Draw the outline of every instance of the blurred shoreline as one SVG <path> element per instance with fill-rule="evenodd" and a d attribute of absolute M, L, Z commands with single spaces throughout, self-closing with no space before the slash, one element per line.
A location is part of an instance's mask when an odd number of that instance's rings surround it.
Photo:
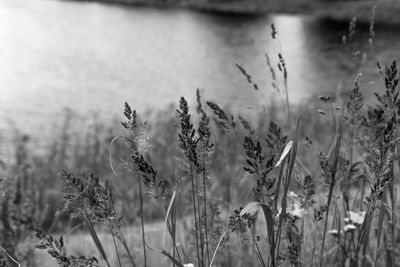
<path fill-rule="evenodd" d="M 386 25 L 400 25 L 400 16 L 398 16 L 400 9 L 400 2 L 390 0 L 372 1 L 363 0 L 341 1 L 329 1 L 323 0 L 319 1 L 307 0 L 300 0 L 296 1 L 286 0 L 277 1 L 267 0 L 234 0 L 228 1 L 220 0 L 216 1 L 198 0 L 120 0 L 73 0 L 71 1 L 92 2 L 96 2 L 137 7 L 175 8 L 184 8 L 206 12 L 218 13 L 223 14 L 256 16 L 271 13 L 297 14 L 314 16 L 316 18 L 342 22 L 348 22 L 355 16 L 360 24 L 366 24 L 370 22 L 371 18 L 372 7 L 376 5 L 375 23 Z"/>

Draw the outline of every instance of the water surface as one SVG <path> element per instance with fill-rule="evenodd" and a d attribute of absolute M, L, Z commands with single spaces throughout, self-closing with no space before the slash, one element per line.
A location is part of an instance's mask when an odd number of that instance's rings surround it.
<path fill-rule="evenodd" d="M 95 3 L 37 0 L 33 1 L 13 0 L 2 0 L 0 4 L 0 130 L 4 133 L 10 130 L 11 123 L 25 132 L 35 135 L 51 132 L 50 122 L 55 120 L 63 107 L 68 107 L 83 116 L 94 112 L 102 117 L 109 118 L 120 112 L 125 101 L 141 112 L 147 109 L 159 110 L 183 96 L 194 102 L 196 88 L 201 88 L 203 97 L 223 105 L 229 105 L 237 111 L 252 107 L 255 113 L 262 104 L 281 99 L 280 94 L 270 86 L 271 76 L 267 67 L 264 54 L 268 52 L 275 67 L 277 62 L 277 54 L 281 49 L 285 57 L 289 74 L 289 94 L 292 103 L 314 101 L 317 95 L 334 92 L 338 89 L 348 86 L 356 72 L 341 43 L 341 36 L 346 32 L 347 26 L 299 16 L 271 15 L 252 17 L 236 17 L 183 10 L 162 10 L 147 8 L 129 8 Z M 400 38 L 396 29 L 382 29 L 377 35 L 374 58 L 365 67 L 362 82 L 368 96 L 374 87 L 382 87 L 376 83 L 375 58 L 386 60 L 395 56 L 399 48 Z M 235 67 L 235 63 L 242 64 L 263 93 L 255 92 Z M 273 22 L 280 33 L 280 41 L 271 40 L 269 26 Z M 357 45 L 367 47 L 367 34 L 360 34 Z"/>

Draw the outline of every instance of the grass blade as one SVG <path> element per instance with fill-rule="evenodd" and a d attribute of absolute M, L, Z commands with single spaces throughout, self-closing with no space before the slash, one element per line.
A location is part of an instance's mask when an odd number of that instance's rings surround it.
<path fill-rule="evenodd" d="M 291 150 L 293 145 L 293 141 L 291 139 L 285 146 L 281 155 L 278 161 L 275 166 L 276 167 L 280 166 L 283 161 Z"/>
<path fill-rule="evenodd" d="M 296 130 L 294 142 L 293 141 L 290 145 L 291 150 L 290 151 L 289 163 L 288 168 L 289 166 L 289 171 L 287 179 L 287 186 L 289 185 L 290 179 L 294 166 L 296 159 L 297 152 L 298 138 L 300 122 L 300 119 L 298 119 L 296 127 Z"/>
<path fill-rule="evenodd" d="M 273 218 L 271 209 L 265 204 L 260 204 L 262 208 L 263 212 L 267 225 L 268 238 L 270 246 L 271 254 L 272 259 L 274 259 L 275 250 L 274 235 L 274 220 Z"/>
<path fill-rule="evenodd" d="M 227 232 L 228 231 L 225 231 L 220 238 L 218 243 L 214 251 L 212 258 L 210 262 L 209 267 L 212 267 L 213 262 L 216 256 L 216 255 L 221 243 Z"/>
<path fill-rule="evenodd" d="M 164 224 L 165 224 L 168 231 L 171 236 L 172 236 L 172 228 L 171 230 L 169 223 L 168 225 L 168 220 L 171 210 L 172 207 L 176 196 L 176 191 L 174 191 L 171 197 L 171 198 L 165 217 Z M 165 245 L 165 232 L 164 230 L 163 238 L 164 242 L 163 242 Z"/>
<path fill-rule="evenodd" d="M 296 130 L 292 147 L 289 154 L 288 163 L 286 170 L 286 175 L 283 181 L 283 191 L 282 202 L 281 207 L 282 205 L 281 213 L 279 217 L 279 222 L 277 231 L 276 240 L 274 243 L 274 248 L 276 248 L 276 253 L 274 250 L 274 255 L 279 255 L 280 244 L 282 227 L 285 219 L 287 202 L 287 195 L 291 179 L 292 174 L 296 160 L 297 149 L 300 119 L 298 119 L 296 126 Z M 272 266 L 276 266 L 276 260 L 273 256 L 272 261 Z M 277 191 L 276 194 L 277 198 L 279 195 L 279 191 Z M 281 172 L 283 168 L 282 165 Z"/>
<path fill-rule="evenodd" d="M 329 189 L 327 204 L 327 209 L 325 217 L 325 222 L 324 226 L 322 243 L 321 247 L 320 256 L 320 261 L 319 266 L 322 266 L 323 262 L 323 254 L 325 242 L 329 213 L 329 209 L 330 207 L 333 194 L 333 190 L 335 185 L 336 174 L 338 161 L 343 130 L 344 108 L 346 106 L 347 98 L 347 94 L 346 97 L 343 103 L 343 104 L 340 117 L 339 126 L 336 134 L 335 143 L 335 147 L 333 157 L 333 162 L 331 166 L 331 179 Z"/>
<path fill-rule="evenodd" d="M 106 263 L 108 267 L 110 267 L 110 265 L 107 259 L 106 254 L 102 245 L 94 228 L 92 223 L 91 222 L 87 217 L 87 214 L 83 219 L 85 222 L 89 230 L 91 236 L 98 250 L 102 256 Z"/>
<path fill-rule="evenodd" d="M 115 236 L 113 232 L 113 230 L 110 224 L 109 225 L 109 229 L 112 236 L 113 242 L 117 257 L 119 265 L 119 267 L 122 267 L 121 262 L 121 261 L 117 245 L 115 240 Z"/>
<path fill-rule="evenodd" d="M 335 218 L 337 218 L 338 215 L 338 221 L 337 219 L 338 225 L 337 230 L 338 228 L 339 234 L 337 235 L 338 237 L 338 244 L 341 244 L 341 236 L 340 232 L 342 228 L 341 227 L 341 221 L 340 210 L 337 203 L 334 201 L 333 200 L 333 205 L 335 209 Z M 336 215 L 337 213 L 337 216 Z"/>
<path fill-rule="evenodd" d="M 184 267 L 185 266 L 181 263 L 168 252 L 164 250 L 162 250 L 161 253 L 169 258 L 176 266 L 180 267 Z"/>
<path fill-rule="evenodd" d="M 383 224 L 385 212 L 385 208 L 383 200 L 381 200 L 380 208 L 379 213 L 377 229 L 377 252 L 380 246 L 381 234 L 382 234 Z"/>
<path fill-rule="evenodd" d="M 17 267 L 20 267 L 20 265 L 17 260 L 14 259 L 0 244 L 0 250 L 7 256 L 15 263 L 19 266 Z"/>
<path fill-rule="evenodd" d="M 261 206 L 266 222 L 267 231 L 268 239 L 270 247 L 270 252 L 272 260 L 272 266 L 275 266 L 274 255 L 275 257 L 275 249 L 274 228 L 274 220 L 273 218 L 271 209 L 265 204 L 258 202 L 250 202 L 244 207 L 240 213 L 240 216 L 245 215 L 243 214 L 248 213 L 256 207 Z"/>
<path fill-rule="evenodd" d="M 112 158 L 112 149 L 113 143 L 117 141 L 118 139 L 122 139 L 131 144 L 132 145 L 133 145 L 131 140 L 129 138 L 122 136 L 116 136 L 111 140 L 109 150 L 109 161 L 111 169 L 114 175 L 117 176 L 117 174 L 114 168 Z"/>
<path fill-rule="evenodd" d="M 254 209 L 257 208 L 258 210 L 258 206 L 262 204 L 259 202 L 249 202 L 242 210 L 239 215 L 242 216 L 247 213 L 251 213 L 250 214 L 254 213 Z"/>

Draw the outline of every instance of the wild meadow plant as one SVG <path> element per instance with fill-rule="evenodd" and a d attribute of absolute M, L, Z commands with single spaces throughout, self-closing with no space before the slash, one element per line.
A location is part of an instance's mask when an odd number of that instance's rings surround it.
<path fill-rule="evenodd" d="M 83 221 L 88 229 L 96 246 L 108 267 L 110 265 L 106 253 L 99 239 L 93 224 L 98 221 L 107 225 L 115 243 L 115 237 L 120 236 L 118 230 L 120 226 L 120 220 L 122 219 L 117 217 L 117 213 L 115 205 L 115 201 L 108 183 L 102 184 L 99 179 L 92 174 L 86 174 L 81 178 L 77 178 L 72 174 L 62 170 L 60 175 L 63 185 L 62 192 L 64 197 L 67 202 L 66 209 L 75 217 Z M 41 230 L 36 230 L 36 237 L 41 241 L 36 247 L 47 251 L 62 266 L 93 266 L 99 262 L 95 257 L 86 258 L 85 256 L 68 256 L 64 248 L 64 244 L 62 235 L 58 240 L 54 238 L 50 235 Z M 118 254 L 118 250 L 115 244 L 116 253 Z"/>
<path fill-rule="evenodd" d="M 6 266 L 17 266 L 20 262 L 27 266 L 33 266 L 31 262 L 35 259 L 33 247 L 25 246 L 24 243 L 29 239 L 29 235 L 37 225 L 43 224 L 44 216 L 43 211 L 40 206 L 39 200 L 37 178 L 32 172 L 31 163 L 27 154 L 26 142 L 28 141 L 28 136 L 20 136 L 18 141 L 15 156 L 15 166 L 1 179 L 0 192 L 2 197 L 0 213 L 0 253 L 2 256 L 0 257 Z M 15 177 L 15 179 L 10 179 L 10 177 Z"/>
<path fill-rule="evenodd" d="M 324 255 L 322 265 L 330 264 L 332 257 L 340 257 L 342 265 L 363 266 L 382 262 L 380 251 L 385 250 L 385 262 L 388 266 L 395 260 L 397 252 L 391 244 L 396 244 L 397 237 L 395 224 L 397 213 L 395 190 L 394 176 L 397 148 L 397 117 L 399 106 L 397 91 L 398 77 L 396 63 L 382 70 L 386 88 L 384 95 L 377 95 L 378 105 L 364 112 L 363 98 L 360 92 L 357 79 L 341 111 L 335 144 L 327 155 L 321 154 L 319 159 L 322 171 L 321 178 L 327 182 L 329 203 L 315 206 L 315 182 L 311 175 L 303 175 L 297 160 L 298 134 L 290 141 L 276 123 L 270 122 L 265 140 L 258 138 L 255 130 L 243 117 L 237 118 L 221 109 L 217 104 L 209 102 L 208 105 L 217 116 L 217 123 L 234 134 L 234 140 L 242 139 L 243 171 L 254 177 L 252 192 L 254 198 L 243 208 L 237 209 L 226 224 L 226 228 L 219 228 L 220 233 L 212 237 L 212 226 L 209 220 L 211 211 L 209 180 L 210 159 L 216 146 L 211 141 L 210 119 L 202 108 L 198 128 L 193 126 L 187 102 L 182 97 L 178 111 L 179 131 L 179 144 L 188 163 L 186 172 L 189 179 L 194 226 L 194 254 L 187 254 L 190 250 L 181 248 L 178 241 L 177 225 L 179 221 L 176 202 L 178 191 L 166 192 L 172 188 L 159 177 L 158 173 L 140 149 L 138 134 L 133 132 L 135 112 L 125 106 L 125 116 L 130 120 L 123 123 L 132 134 L 129 140 L 124 138 L 131 152 L 130 163 L 125 162 L 126 166 L 139 175 L 133 175 L 143 187 L 141 203 L 147 197 L 164 202 L 160 206 L 165 215 L 167 228 L 173 244 L 171 249 L 161 251 L 176 266 L 184 266 L 190 262 L 200 266 L 209 266 L 217 262 L 222 265 L 218 258 L 226 253 L 227 243 L 234 239 L 225 230 L 241 234 L 244 242 L 250 242 L 254 248 L 254 256 L 262 266 L 300 265 L 307 264 L 305 253 L 309 243 L 304 243 L 310 233 L 306 228 L 307 211 L 314 209 L 312 219 L 315 231 L 311 232 L 314 240 L 314 252 L 321 234 L 326 231 L 330 249 L 320 249 Z M 120 222 L 110 184 L 101 182 L 94 175 L 85 175 L 81 178 L 76 178 L 70 173 L 62 172 L 63 192 L 69 211 L 85 223 L 107 266 L 107 253 L 97 235 L 93 223 L 103 223 L 116 241 L 125 242 L 126 254 L 131 254 L 130 266 L 135 266 L 138 254 L 133 255 L 120 231 Z M 99 261 L 91 256 L 77 256 L 66 253 L 64 240 L 37 230 L 38 248 L 46 250 L 62 266 L 97 266 Z M 143 221 L 142 226 L 143 250 L 143 260 L 149 248 L 146 240 Z M 349 151 L 340 146 L 338 139 L 345 141 L 350 140 Z M 257 207 L 261 207 L 261 213 L 266 226 L 258 225 L 259 213 Z M 370 236 L 375 226 L 377 230 L 373 236 L 378 244 L 372 245 Z M 334 194 L 338 183 L 343 197 Z M 358 158 L 361 150 L 365 150 L 366 158 Z M 322 220 L 325 225 L 322 233 L 318 225 Z M 349 153 L 357 161 L 346 158 L 345 153 Z M 4 260 L 9 260 L 13 256 L 9 252 Z M 122 253 L 115 244 L 115 254 Z M 240 133 L 239 125 L 239 121 L 245 133 Z M 2 247 L 7 251 L 13 251 L 6 248 L 2 242 Z M 292 191 L 297 185 L 297 194 Z M 128 264 L 120 262 L 121 267 Z M 370 255 L 371 248 L 376 250 Z M 354 195 L 356 187 L 359 192 Z M 247 240 L 246 231 L 250 235 Z M 364 188 L 369 184 L 369 190 Z M 337 244 L 332 246 L 332 240 Z"/>

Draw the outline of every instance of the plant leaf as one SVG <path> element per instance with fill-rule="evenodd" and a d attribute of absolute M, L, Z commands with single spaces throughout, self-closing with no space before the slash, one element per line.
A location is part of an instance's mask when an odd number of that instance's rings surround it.
<path fill-rule="evenodd" d="M 292 147 L 293 143 L 293 142 L 291 139 L 285 146 L 281 155 L 278 161 L 275 166 L 276 167 L 280 166 L 283 161 L 286 157 L 290 151 Z"/>
<path fill-rule="evenodd" d="M 164 250 L 162 250 L 161 253 L 169 258 L 173 263 L 179 267 L 183 267 L 185 266 L 181 263 L 168 252 Z"/>
<path fill-rule="evenodd" d="M 341 241 L 341 233 L 340 235 L 341 227 L 341 221 L 340 210 L 338 204 L 335 202 L 337 201 L 333 201 L 332 203 L 335 209 L 335 219 L 337 214 L 338 216 L 339 217 L 337 221 L 338 221 L 338 228 L 336 229 L 339 229 L 339 234 L 337 235 L 338 237 L 338 244 L 342 244 L 340 243 Z"/>
<path fill-rule="evenodd" d="M 270 247 L 271 258 L 274 259 L 275 251 L 274 227 L 274 220 L 273 218 L 271 209 L 265 204 L 258 202 L 250 202 L 244 207 L 240 213 L 240 217 L 241 216 L 247 213 L 248 213 L 256 207 L 261 205 L 266 223 L 268 239 Z"/>
<path fill-rule="evenodd" d="M 209 267 L 212 267 L 213 262 L 217 253 L 219 247 L 221 243 L 227 232 L 228 231 L 225 231 L 220 238 L 218 243 L 214 251 L 212 258 L 210 262 Z"/>
<path fill-rule="evenodd" d="M 171 228 L 169 224 L 168 225 L 168 220 L 171 210 L 172 207 L 176 196 L 176 191 L 174 191 L 171 197 L 171 198 L 166 214 L 164 222 L 169 233 L 172 238 L 173 236 L 172 230 Z M 163 242 L 165 246 L 165 230 L 163 236 Z"/>
<path fill-rule="evenodd" d="M 385 209 L 384 202 L 381 200 L 379 212 L 378 222 L 377 229 L 377 250 L 378 248 L 379 250 L 381 237 L 383 226 L 384 217 L 385 213 Z"/>
<path fill-rule="evenodd" d="M 88 228 L 92 238 L 97 248 L 105 261 L 109 267 L 110 267 L 110 265 L 108 261 L 103 247 L 93 226 L 93 225 L 89 219 L 88 220 L 87 216 L 84 216 L 83 219 L 85 222 Z"/>
<path fill-rule="evenodd" d="M 12 261 L 18 265 L 18 267 L 19 267 L 21 266 L 18 261 L 13 258 L 0 244 L 0 250 L 12 260 Z"/>
<path fill-rule="evenodd" d="M 258 206 L 262 204 L 258 202 L 251 202 L 247 204 L 242 210 L 239 215 L 242 216 L 247 213 L 253 214 L 255 212 L 253 211 L 256 207 L 258 210 Z"/>

